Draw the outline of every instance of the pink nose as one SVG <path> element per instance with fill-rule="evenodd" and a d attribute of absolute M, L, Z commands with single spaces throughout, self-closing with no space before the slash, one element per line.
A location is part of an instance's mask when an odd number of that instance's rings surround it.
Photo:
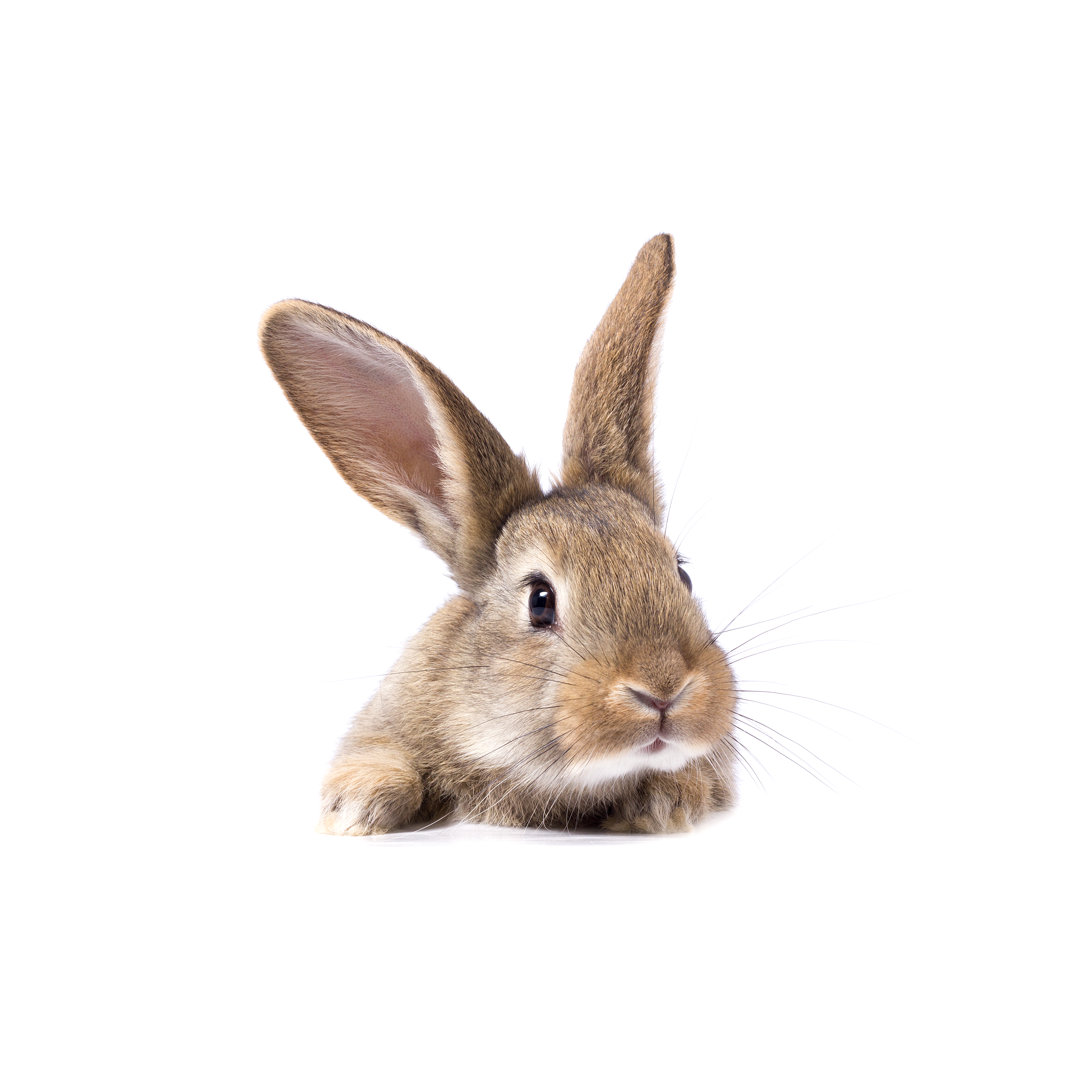
<path fill-rule="evenodd" d="M 671 705 L 673 700 L 664 700 L 658 699 L 648 694 L 631 688 L 631 692 L 635 698 L 647 706 L 655 709 L 663 714 Z"/>

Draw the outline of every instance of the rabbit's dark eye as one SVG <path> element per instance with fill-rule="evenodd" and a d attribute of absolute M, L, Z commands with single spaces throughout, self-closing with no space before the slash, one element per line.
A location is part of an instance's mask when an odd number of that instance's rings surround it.
<path fill-rule="evenodd" d="M 678 568 L 679 577 L 687 589 L 692 593 L 692 583 L 690 577 L 681 564 Z"/>
<path fill-rule="evenodd" d="M 533 627 L 547 627 L 553 625 L 556 617 L 555 594 L 551 585 L 543 581 L 537 581 L 532 584 L 528 602 L 530 620 Z"/>

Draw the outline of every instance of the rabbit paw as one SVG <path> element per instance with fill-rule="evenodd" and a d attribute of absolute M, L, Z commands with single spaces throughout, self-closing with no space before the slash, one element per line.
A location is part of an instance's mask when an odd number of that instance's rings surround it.
<path fill-rule="evenodd" d="M 668 833 L 689 831 L 693 824 L 719 805 L 715 790 L 714 778 L 696 769 L 685 769 L 675 773 L 654 773 L 645 778 L 634 794 L 613 809 L 612 813 L 600 824 L 607 831 L 627 833 Z"/>
<path fill-rule="evenodd" d="M 384 833 L 408 824 L 418 816 L 423 800 L 423 788 L 420 775 L 402 751 L 387 747 L 379 747 L 363 753 L 346 755 L 335 760 L 323 786 L 323 812 L 319 827 L 322 832 L 339 835 L 368 835 Z"/>

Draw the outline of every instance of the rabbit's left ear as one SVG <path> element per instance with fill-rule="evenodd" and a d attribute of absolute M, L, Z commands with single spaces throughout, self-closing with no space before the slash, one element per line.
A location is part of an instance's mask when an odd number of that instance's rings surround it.
<path fill-rule="evenodd" d="M 653 398 L 656 370 L 655 348 L 660 322 L 674 276 L 672 237 L 662 233 L 646 243 L 639 253 L 627 277 L 586 346 L 575 375 L 568 418 L 564 432 L 564 458 L 561 483 L 568 487 L 600 481 L 625 490 L 641 500 L 658 523 L 661 516 L 661 494 L 652 459 Z"/>

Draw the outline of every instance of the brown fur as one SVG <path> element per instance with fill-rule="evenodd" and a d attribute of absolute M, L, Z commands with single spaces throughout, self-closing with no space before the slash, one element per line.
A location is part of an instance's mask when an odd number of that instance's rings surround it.
<path fill-rule="evenodd" d="M 420 532 L 427 544 L 447 562 L 462 588 L 474 587 L 484 579 L 500 526 L 517 506 L 542 496 L 539 482 L 520 456 L 514 454 L 492 425 L 445 375 L 412 349 L 352 317 L 303 300 L 279 302 L 265 314 L 259 334 L 266 359 L 302 420 L 349 484 L 383 512 Z"/>
<path fill-rule="evenodd" d="M 453 811 L 468 819 L 513 825 L 602 825 L 611 829 L 655 832 L 682 829 L 732 799 L 734 678 L 679 573 L 675 549 L 657 528 L 662 506 L 650 452 L 656 333 L 674 273 L 670 238 L 661 235 L 644 247 L 580 360 L 565 433 L 562 483 L 546 496 L 524 462 L 448 379 L 414 351 L 345 315 L 295 300 L 275 306 L 263 321 L 263 346 L 267 359 L 307 426 L 354 489 L 417 532 L 450 566 L 463 591 L 438 611 L 412 641 L 343 741 L 323 788 L 323 829 L 334 833 L 374 834 Z M 539 579 L 555 589 L 556 624 L 537 627 L 529 619 L 528 594 Z"/>
<path fill-rule="evenodd" d="M 650 509 L 656 521 L 660 520 L 660 493 L 651 455 L 653 396 L 657 365 L 655 344 L 674 275 L 673 247 L 670 236 L 660 234 L 641 249 L 625 281 L 586 346 L 575 375 L 569 415 L 564 435 L 563 485 L 573 488 L 593 479 L 605 482 L 635 494 Z"/>

